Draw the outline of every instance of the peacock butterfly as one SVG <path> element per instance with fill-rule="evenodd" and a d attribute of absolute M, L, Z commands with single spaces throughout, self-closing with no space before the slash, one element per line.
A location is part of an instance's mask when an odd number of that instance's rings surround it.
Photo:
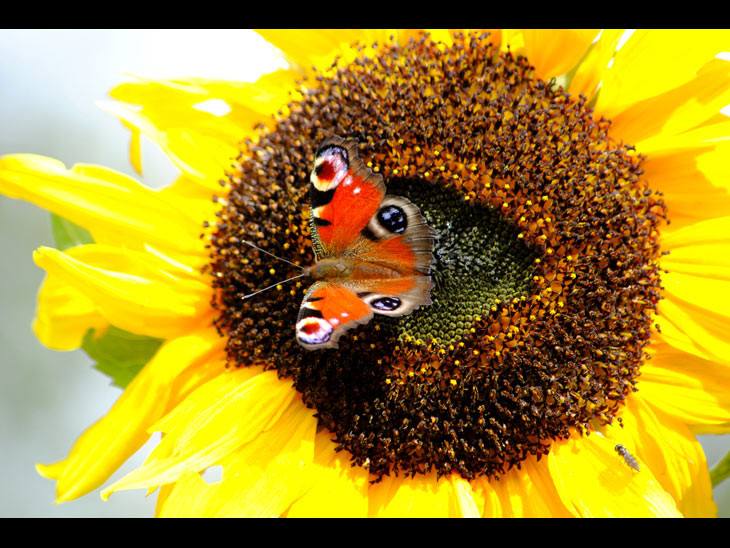
<path fill-rule="evenodd" d="M 406 315 L 419 307 L 431 304 L 430 293 L 432 283 L 429 275 L 436 232 L 427 225 L 417 206 L 404 197 L 387 195 L 383 177 L 366 166 L 359 154 L 356 141 L 330 135 L 318 147 L 310 178 L 310 221 L 313 247 L 317 262 L 303 272 L 315 280 L 305 294 L 296 323 L 296 338 L 303 347 L 310 349 L 336 348 L 339 337 L 348 329 L 369 322 L 375 313 L 390 316 Z"/>

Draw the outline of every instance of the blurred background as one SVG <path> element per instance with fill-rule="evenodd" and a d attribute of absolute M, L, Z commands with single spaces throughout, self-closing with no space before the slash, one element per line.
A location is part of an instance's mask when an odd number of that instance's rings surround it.
<path fill-rule="evenodd" d="M 75 163 L 101 164 L 138 178 L 128 161 L 129 133 L 116 118 L 100 110 L 94 102 L 107 99 L 107 92 L 130 74 L 161 78 L 192 76 L 250 81 L 267 72 L 286 65 L 272 47 L 250 30 L 0 30 L 0 155 L 21 152 L 44 154 L 63 161 L 68 168 Z M 92 362 L 82 351 L 56 352 L 42 346 L 31 331 L 36 295 L 44 274 L 32 261 L 32 251 L 42 245 L 53 245 L 49 214 L 29 204 L 0 196 L 0 376 L 0 517 L 152 517 L 156 496 L 145 497 L 143 491 L 124 491 L 113 494 L 107 503 L 102 501 L 97 490 L 76 501 L 55 505 L 55 482 L 40 477 L 35 470 L 35 463 L 49 464 L 64 458 L 78 436 L 109 409 L 121 392 L 91 366 Z M 157 188 L 174 180 L 177 170 L 155 146 L 143 141 L 144 183 Z M 730 436 L 700 436 L 710 464 L 717 462 L 730 448 Z M 730 517 L 730 480 L 714 490 L 721 517 Z M 150 450 L 148 443 L 110 479 L 109 484 L 140 465 Z"/>

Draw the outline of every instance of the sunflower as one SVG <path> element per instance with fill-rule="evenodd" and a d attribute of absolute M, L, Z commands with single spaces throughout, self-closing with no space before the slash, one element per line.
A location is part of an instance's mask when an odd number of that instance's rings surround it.
<path fill-rule="evenodd" d="M 79 438 L 64 461 L 37 467 L 43 476 L 57 480 L 57 501 L 78 498 L 103 484 L 155 431 L 163 435 L 142 466 L 101 491 L 104 498 L 121 489 L 156 489 L 159 516 L 715 516 L 706 458 L 694 435 L 729 431 L 730 397 L 727 350 L 730 211 L 726 162 L 730 121 L 719 111 L 730 102 L 729 63 L 716 55 L 728 49 L 728 32 L 635 31 L 624 43 L 620 31 L 506 31 L 474 32 L 268 31 L 261 33 L 287 56 L 292 66 L 250 83 L 204 80 L 140 80 L 114 88 L 109 108 L 131 131 L 131 162 L 141 172 L 140 137 L 145 135 L 164 149 L 182 174 L 162 191 L 149 190 L 132 178 L 100 166 L 64 164 L 35 155 L 12 155 L 0 160 L 0 191 L 48 209 L 80 237 L 62 250 L 41 246 L 32 257 L 46 272 L 33 329 L 44 344 L 55 349 L 114 347 L 121 357 L 134 351 L 139 363 L 124 371 L 126 388 L 112 409 Z M 307 283 L 279 284 L 297 271 L 270 255 L 304 266 L 314 261 L 306 184 L 318 144 L 333 133 L 354 140 L 368 166 L 384 175 L 389 192 L 412 200 L 435 233 L 432 304 L 400 318 L 381 318 L 347 332 L 336 350 L 307 351 L 295 342 L 294 326 Z M 269 285 L 275 287 L 251 299 L 241 298 Z"/>

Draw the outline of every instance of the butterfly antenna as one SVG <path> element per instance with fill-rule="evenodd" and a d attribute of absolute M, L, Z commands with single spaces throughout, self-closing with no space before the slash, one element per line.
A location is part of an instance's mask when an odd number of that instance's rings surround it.
<path fill-rule="evenodd" d="M 245 240 L 240 240 L 244 243 L 250 246 L 279 260 L 287 263 L 300 269 L 300 270 L 304 270 L 304 267 L 303 267 L 271 253 L 266 250 L 261 248 L 250 242 Z"/>
<path fill-rule="evenodd" d="M 300 274 L 279 282 L 278 282 L 267 287 L 254 292 L 255 293 L 248 294 L 243 296 L 242 299 L 245 300 L 253 296 L 284 283 L 306 276 L 308 274 L 305 272 Z"/>

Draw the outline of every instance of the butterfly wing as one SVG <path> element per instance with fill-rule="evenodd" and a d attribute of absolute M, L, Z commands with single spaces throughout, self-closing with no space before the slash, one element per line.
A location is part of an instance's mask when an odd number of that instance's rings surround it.
<path fill-rule="evenodd" d="M 331 136 L 324 140 L 318 149 L 310 178 L 310 198 L 313 244 L 318 258 L 341 255 L 349 248 L 378 209 L 385 195 L 386 189 L 382 175 L 375 173 L 365 165 L 359 155 L 356 141 L 345 140 L 337 136 Z"/>
<path fill-rule="evenodd" d="M 321 281 L 314 283 L 305 295 L 300 310 L 296 326 L 296 334 L 298 342 L 306 348 L 313 349 L 336 348 L 338 339 L 346 330 L 361 324 L 367 323 L 373 316 L 373 312 L 368 304 L 358 297 L 354 289 L 344 284 Z"/>

